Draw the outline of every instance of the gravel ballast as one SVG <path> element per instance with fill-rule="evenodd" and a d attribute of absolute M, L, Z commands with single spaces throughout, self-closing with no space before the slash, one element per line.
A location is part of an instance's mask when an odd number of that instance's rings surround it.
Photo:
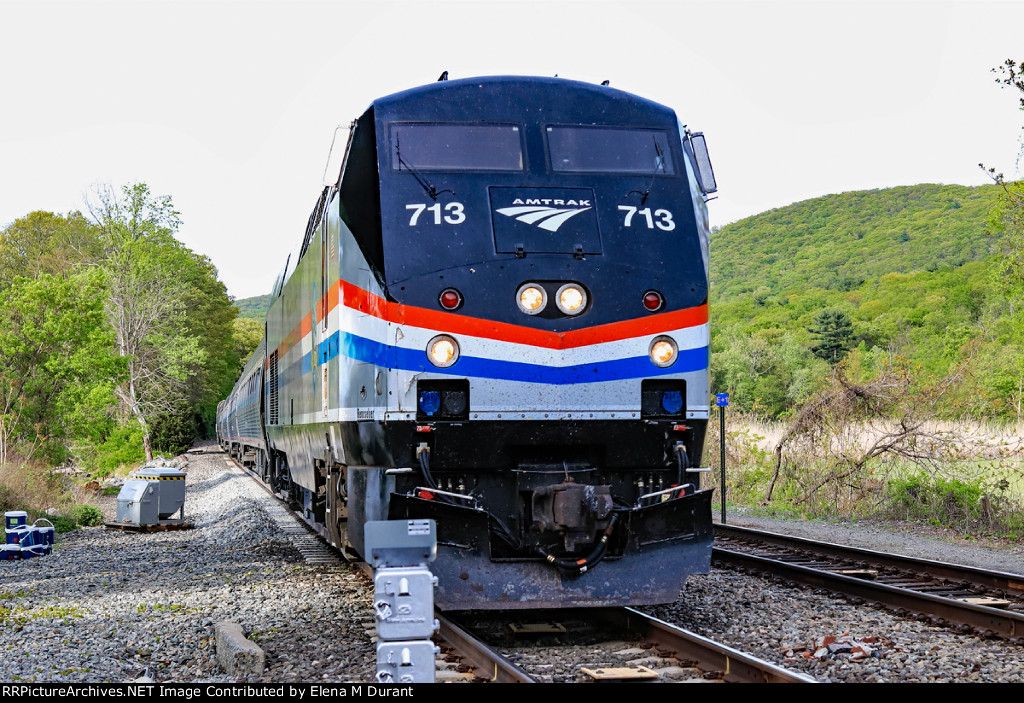
<path fill-rule="evenodd" d="M 1024 645 L 982 638 L 898 616 L 888 610 L 852 602 L 808 588 L 730 569 L 715 569 L 710 575 L 690 578 L 678 603 L 644 610 L 661 618 L 771 662 L 808 674 L 823 682 L 1024 682 Z M 824 541 L 887 551 L 916 557 L 1020 574 L 1024 572 L 1024 550 L 1021 546 L 963 540 L 949 541 L 940 531 L 908 523 L 880 523 L 784 520 L 755 516 L 739 511 L 727 517 L 728 523 Z M 846 644 L 858 645 L 866 655 L 851 653 Z"/>
<path fill-rule="evenodd" d="M 372 587 L 364 576 L 346 565 L 308 565 L 274 518 L 275 504 L 255 481 L 226 462 L 224 453 L 188 455 L 185 514 L 195 529 L 152 533 L 127 532 L 101 527 L 83 528 L 59 537 L 52 556 L 0 564 L 0 681 L 127 682 L 147 673 L 159 682 L 290 682 L 371 682 L 376 660 L 371 602 Z M 234 621 L 266 652 L 266 668 L 261 676 L 228 677 L 216 664 L 213 625 L 219 621 Z M 110 520 L 117 505 L 111 500 L 104 508 Z"/>
<path fill-rule="evenodd" d="M 146 674 L 159 682 L 374 682 L 375 655 L 371 584 L 360 572 L 339 562 L 319 559 L 294 534 L 302 532 L 258 483 L 234 467 L 213 446 L 188 456 L 185 513 L 194 530 L 135 534 L 98 526 L 59 536 L 52 556 L 0 564 L 0 682 L 127 682 Z M 940 681 L 1023 682 L 1024 647 L 954 632 L 757 575 L 717 569 L 710 575 L 690 578 L 677 604 L 645 609 L 659 617 L 749 653 L 831 682 Z M 729 522 L 848 544 L 880 548 L 927 558 L 1020 572 L 1024 559 L 1021 547 L 947 542 L 912 526 L 769 520 L 736 513 Z M 234 622 L 267 654 L 263 674 L 228 675 L 215 660 L 214 627 L 223 621 Z M 867 654 L 856 657 L 837 646 L 848 640 Z M 112 520 L 116 502 L 110 497 L 102 507 Z"/>
<path fill-rule="evenodd" d="M 717 570 L 709 575 L 690 579 L 684 591 L 685 603 L 642 609 L 655 616 L 765 660 L 808 674 L 823 682 L 1024 682 L 1024 646 L 997 640 L 988 640 L 898 616 L 886 610 L 853 603 L 828 594 L 730 570 Z M 829 638 L 860 644 L 869 654 L 858 658 L 848 651 L 829 651 Z"/>

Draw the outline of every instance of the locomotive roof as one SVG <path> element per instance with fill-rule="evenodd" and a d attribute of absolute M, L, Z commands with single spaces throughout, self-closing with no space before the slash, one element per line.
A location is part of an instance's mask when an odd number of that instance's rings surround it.
<path fill-rule="evenodd" d="M 419 120 L 454 119 L 471 115 L 473 120 L 508 120 L 510 115 L 527 113 L 534 119 L 579 122 L 591 121 L 625 125 L 634 124 L 652 125 L 652 121 L 675 122 L 675 113 L 671 108 L 633 94 L 610 87 L 561 78 L 512 76 L 491 76 L 434 82 L 377 99 L 372 106 L 378 118 L 387 121 L 394 119 L 415 121 Z"/>

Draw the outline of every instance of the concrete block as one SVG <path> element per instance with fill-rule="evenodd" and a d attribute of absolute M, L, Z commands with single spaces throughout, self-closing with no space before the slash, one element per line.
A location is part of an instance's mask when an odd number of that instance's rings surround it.
<path fill-rule="evenodd" d="M 244 636 L 241 626 L 236 622 L 222 621 L 214 624 L 215 634 L 216 656 L 219 664 L 224 671 L 230 675 L 236 676 L 251 675 L 262 675 L 265 665 L 265 654 L 261 648 Z"/>

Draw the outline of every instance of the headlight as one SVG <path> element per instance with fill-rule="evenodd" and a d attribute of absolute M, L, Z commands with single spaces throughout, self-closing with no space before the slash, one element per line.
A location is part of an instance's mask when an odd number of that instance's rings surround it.
<path fill-rule="evenodd" d="M 430 340 L 426 349 L 428 357 L 432 364 L 442 368 L 451 366 L 459 359 L 459 346 L 455 339 L 447 335 L 438 335 Z"/>
<path fill-rule="evenodd" d="M 663 368 L 671 366 L 675 361 L 678 355 L 678 348 L 674 340 L 666 336 L 655 337 L 649 348 L 649 355 L 651 360 L 655 365 Z"/>
<path fill-rule="evenodd" d="M 556 298 L 556 304 L 560 311 L 568 315 L 576 315 L 582 312 L 586 306 L 587 302 L 587 296 L 581 287 L 574 284 L 566 284 L 559 288 Z"/>
<path fill-rule="evenodd" d="M 517 292 L 516 298 L 518 307 L 525 313 L 532 315 L 537 314 L 543 310 L 547 302 L 547 295 L 542 286 L 534 283 L 528 283 L 521 286 Z"/>

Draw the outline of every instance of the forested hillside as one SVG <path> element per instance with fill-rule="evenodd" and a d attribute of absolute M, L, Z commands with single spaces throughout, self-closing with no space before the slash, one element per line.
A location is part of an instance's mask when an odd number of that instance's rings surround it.
<path fill-rule="evenodd" d="M 1017 338 L 997 276 L 999 240 L 988 233 L 1001 191 L 997 185 L 979 187 L 920 185 L 826 196 L 780 208 L 725 226 L 711 236 L 712 362 L 716 391 L 731 391 L 737 407 L 771 418 L 789 414 L 819 388 L 832 367 L 844 359 L 868 375 L 886 358 L 901 357 L 914 365 L 922 375 L 940 375 L 969 358 L 977 374 L 975 386 L 948 411 L 986 417 L 1015 415 L 1019 412 L 1021 377 Z"/>
<path fill-rule="evenodd" d="M 1000 190 L 996 185 L 977 187 L 926 184 L 823 196 L 773 210 L 724 226 L 712 236 L 711 280 L 713 300 L 720 303 L 746 293 L 776 293 L 789 289 L 820 288 L 846 291 L 891 272 L 904 273 L 956 266 L 983 259 L 995 251 L 995 242 L 985 232 Z"/>
<path fill-rule="evenodd" d="M 257 296 L 234 301 L 234 304 L 238 311 L 238 317 L 255 320 L 261 323 L 265 320 L 266 314 L 270 304 L 271 296 L 269 295 Z"/>

